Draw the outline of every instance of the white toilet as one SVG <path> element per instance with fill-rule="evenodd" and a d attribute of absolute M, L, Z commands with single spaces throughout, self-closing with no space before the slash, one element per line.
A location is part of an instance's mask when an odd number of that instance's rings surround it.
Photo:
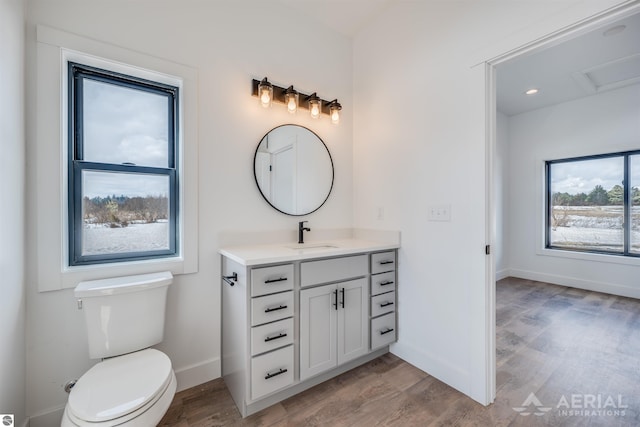
<path fill-rule="evenodd" d="M 157 273 L 82 282 L 75 288 L 75 295 L 85 315 L 89 344 L 90 358 L 103 360 L 95 365 L 80 378 L 71 390 L 61 423 L 61 427 L 84 426 L 100 427 L 121 425 L 147 427 L 156 426 L 169 408 L 176 391 L 176 378 L 169 358 L 163 353 L 149 347 L 162 341 L 164 332 L 164 322 L 167 290 L 173 278 L 170 272 Z"/>

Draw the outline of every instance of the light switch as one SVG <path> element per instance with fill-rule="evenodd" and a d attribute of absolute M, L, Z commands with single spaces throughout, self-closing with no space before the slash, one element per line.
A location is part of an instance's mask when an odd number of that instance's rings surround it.
<path fill-rule="evenodd" d="M 432 205 L 428 207 L 428 215 L 427 219 L 430 221 L 451 221 L 451 205 Z"/>

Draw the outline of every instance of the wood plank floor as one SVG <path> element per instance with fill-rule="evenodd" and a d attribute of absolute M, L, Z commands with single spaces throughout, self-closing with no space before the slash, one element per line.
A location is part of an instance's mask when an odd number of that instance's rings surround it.
<path fill-rule="evenodd" d="M 235 426 L 567 426 L 640 426 L 640 300 L 631 299 L 519 279 L 508 278 L 497 283 L 497 397 L 493 404 L 485 407 L 395 356 L 388 354 L 244 419 L 240 416 L 222 380 L 218 379 L 178 393 L 160 425 L 184 427 Z M 521 413 L 531 413 L 526 417 L 512 408 L 522 408 L 529 394 L 533 392 L 543 408 L 531 404 Z"/>

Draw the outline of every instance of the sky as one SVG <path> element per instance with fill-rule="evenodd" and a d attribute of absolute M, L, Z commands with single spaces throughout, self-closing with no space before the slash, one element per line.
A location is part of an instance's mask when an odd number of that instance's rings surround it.
<path fill-rule="evenodd" d="M 614 185 L 622 185 L 623 177 L 623 157 L 612 157 L 599 159 L 562 163 L 555 163 L 551 165 L 552 189 L 553 193 L 559 192 L 572 194 L 585 193 L 587 194 L 593 190 L 596 185 L 601 185 L 605 190 L 609 191 Z M 640 186 L 640 155 L 633 155 L 632 159 L 631 176 L 632 186 Z"/>
<path fill-rule="evenodd" d="M 165 96 L 143 91 L 91 80 L 84 79 L 84 141 L 84 160 L 97 162 L 121 164 L 126 162 L 144 166 L 161 167 L 168 167 L 168 102 Z M 168 194 L 167 178 L 163 176 L 148 176 L 84 171 L 83 179 L 83 194 L 91 198 L 98 196 L 119 195 L 140 196 Z"/>

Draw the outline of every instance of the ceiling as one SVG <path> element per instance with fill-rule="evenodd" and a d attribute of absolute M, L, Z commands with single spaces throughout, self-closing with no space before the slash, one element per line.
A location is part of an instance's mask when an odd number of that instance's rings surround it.
<path fill-rule="evenodd" d="M 384 9 L 390 3 L 396 0 L 281 0 L 277 0 L 282 4 L 293 9 L 309 18 L 318 22 L 331 29 L 351 38 L 372 19 Z"/>
<path fill-rule="evenodd" d="M 640 83 L 640 13 L 612 22 L 577 37 L 540 51 L 511 60 L 497 67 L 497 109 L 509 116 L 626 86 Z M 529 96 L 523 93 L 530 88 L 539 88 L 539 93 Z"/>

